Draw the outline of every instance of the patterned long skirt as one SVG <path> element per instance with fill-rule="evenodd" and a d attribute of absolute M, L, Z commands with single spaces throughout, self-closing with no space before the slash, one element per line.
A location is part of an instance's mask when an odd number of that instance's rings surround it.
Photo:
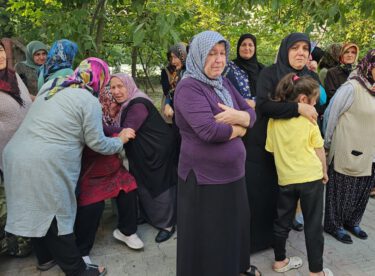
<path fill-rule="evenodd" d="M 326 232 L 334 234 L 338 229 L 348 225 L 350 227 L 359 225 L 365 211 L 369 198 L 370 192 L 373 186 L 374 178 L 375 165 L 372 166 L 372 176 L 357 177 L 349 176 L 336 172 L 333 167 L 333 162 L 329 168 L 329 181 L 326 187 L 325 217 L 324 222 L 324 229 Z"/>

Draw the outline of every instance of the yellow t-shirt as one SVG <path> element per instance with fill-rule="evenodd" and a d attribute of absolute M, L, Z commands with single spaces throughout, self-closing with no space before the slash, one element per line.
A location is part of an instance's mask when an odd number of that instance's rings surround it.
<path fill-rule="evenodd" d="M 266 145 L 265 149 L 274 154 L 278 177 L 278 181 L 279 185 L 283 186 L 291 184 L 303 183 L 318 180 L 323 178 L 323 173 L 322 164 L 314 149 L 317 148 L 322 148 L 324 143 L 317 125 L 315 125 L 303 116 L 289 119 L 270 119 L 268 123 Z"/>

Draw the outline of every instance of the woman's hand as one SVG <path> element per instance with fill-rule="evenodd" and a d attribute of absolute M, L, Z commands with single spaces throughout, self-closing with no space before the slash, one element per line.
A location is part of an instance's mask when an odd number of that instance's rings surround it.
<path fill-rule="evenodd" d="M 165 117 L 169 118 L 172 118 L 174 114 L 174 112 L 172 108 L 169 104 L 166 104 L 164 108 L 163 112 L 165 116 Z"/>
<path fill-rule="evenodd" d="M 318 114 L 314 106 L 308 104 L 302 103 L 298 103 L 298 113 L 303 116 L 305 117 L 313 123 L 316 124 L 317 118 L 318 118 Z"/>
<path fill-rule="evenodd" d="M 255 110 L 256 104 L 256 102 L 254 100 L 250 99 L 245 99 L 249 106 Z"/>
<path fill-rule="evenodd" d="M 118 135 L 118 137 L 122 140 L 123 144 L 127 143 L 130 139 L 134 139 L 136 136 L 135 131 L 131 128 L 126 128 L 122 130 Z"/>
<path fill-rule="evenodd" d="M 329 181 L 329 178 L 327 172 L 324 172 L 323 175 L 322 183 L 325 184 Z"/>
<path fill-rule="evenodd" d="M 232 134 L 230 138 L 230 140 L 235 138 L 238 137 L 242 137 L 246 134 L 247 128 L 237 125 L 232 125 Z"/>
<path fill-rule="evenodd" d="M 233 108 L 232 108 L 220 103 L 218 103 L 218 105 L 223 111 L 215 115 L 216 122 L 222 123 L 229 124 L 233 126 L 235 125 L 239 125 L 244 127 L 248 127 L 250 123 L 250 114 L 244 111 L 239 111 Z"/>

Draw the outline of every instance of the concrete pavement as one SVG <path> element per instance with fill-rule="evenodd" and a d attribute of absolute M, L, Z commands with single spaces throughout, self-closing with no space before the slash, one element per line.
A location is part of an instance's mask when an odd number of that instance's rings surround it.
<path fill-rule="evenodd" d="M 95 245 L 92 251 L 91 258 L 94 263 L 105 265 L 108 270 L 107 275 L 112 276 L 122 275 L 127 276 L 171 276 L 176 274 L 176 249 L 177 233 L 168 241 L 157 245 L 153 240 L 158 231 L 147 224 L 139 225 L 138 234 L 145 243 L 145 248 L 141 251 L 135 251 L 128 248 L 123 244 L 115 240 L 112 236 L 112 232 L 116 224 L 116 217 L 108 206 L 105 211 L 97 237 Z M 344 244 L 337 241 L 329 235 L 325 234 L 324 264 L 332 270 L 335 276 L 375 276 L 375 199 L 370 199 L 361 227 L 369 234 L 368 240 L 363 241 L 353 236 L 354 243 L 350 245 Z M 282 273 L 272 272 L 271 265 L 274 257 L 272 250 L 267 250 L 251 256 L 251 262 L 255 265 L 267 276 L 297 276 L 308 275 L 308 269 L 304 239 L 304 234 L 299 232 L 291 231 L 289 240 L 287 244 L 287 254 L 291 256 L 301 256 L 305 263 L 300 269 Z M 35 267 L 36 260 L 34 256 L 20 259 L 3 256 L 0 259 L 0 275 L 9 276 L 22 275 L 41 276 L 49 276 L 64 275 L 57 266 L 46 272 L 39 272 Z"/>

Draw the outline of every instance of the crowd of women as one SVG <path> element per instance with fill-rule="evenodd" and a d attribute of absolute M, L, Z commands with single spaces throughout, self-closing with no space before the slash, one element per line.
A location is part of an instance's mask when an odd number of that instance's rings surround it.
<path fill-rule="evenodd" d="M 333 275 L 332 271 L 323 266 L 324 230 L 343 243 L 353 243 L 350 233 L 363 240 L 368 236 L 359 225 L 374 185 L 375 144 L 371 139 L 375 133 L 370 118 L 375 112 L 375 49 L 370 50 L 358 63 L 359 47 L 352 43 L 331 45 L 324 52 L 303 33 L 293 33 L 282 39 L 274 65 L 266 67 L 258 61 L 256 36 L 244 33 L 238 40 L 235 59 L 228 63 L 229 43 L 221 34 L 207 30 L 193 37 L 188 47 L 183 42 L 172 46 L 167 54 L 168 66 L 162 70 L 161 80 L 164 96 L 160 113 L 146 94 L 139 90 L 132 77 L 123 73 L 110 74 L 108 66 L 103 60 L 92 57 L 83 60 L 73 72 L 72 66 L 79 47 L 74 42 L 64 39 L 56 41 L 49 50 L 42 42 L 34 41 L 27 45 L 26 61 L 18 63 L 13 71 L 7 43 L 0 43 L 0 108 L 1 197 L 6 196 L 6 205 L 1 205 L 1 212 L 7 214 L 6 224 L 2 221 L 2 234 L 8 241 L 12 236 L 17 241 L 32 245 L 37 259 L 37 269 L 44 271 L 58 264 L 66 275 L 105 275 L 106 268 L 91 263 L 90 256 L 106 199 L 115 199 L 119 221 L 112 237 L 135 250 L 145 247 L 137 232 L 137 225 L 142 220 L 159 229 L 155 242 L 163 242 L 169 239 L 178 227 L 177 254 L 177 275 L 262 275 L 257 267 L 250 264 L 250 253 L 273 247 L 275 255 L 273 270 L 280 273 L 303 266 L 302 258 L 295 256 L 287 256 L 285 247 L 289 232 L 298 217 L 299 230 L 304 229 L 310 275 Z M 326 183 L 324 224 L 323 228 L 323 192 Z"/>

